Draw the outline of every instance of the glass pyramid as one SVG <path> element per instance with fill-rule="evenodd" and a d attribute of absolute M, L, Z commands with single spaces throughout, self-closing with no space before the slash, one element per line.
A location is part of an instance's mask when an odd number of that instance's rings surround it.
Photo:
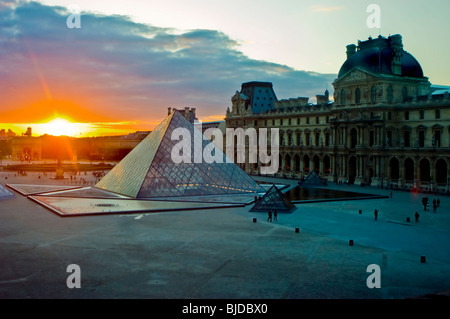
<path fill-rule="evenodd" d="M 316 172 L 317 171 L 313 171 L 309 173 L 309 174 L 305 179 L 302 184 L 302 186 L 307 186 L 305 187 L 312 186 L 325 186 L 327 185 L 326 180 L 322 179 Z"/>
<path fill-rule="evenodd" d="M 135 198 L 148 198 L 176 196 L 235 194 L 263 192 L 265 190 L 234 163 L 229 161 L 224 153 L 216 147 L 214 152 L 219 152 L 223 163 L 206 163 L 202 157 L 200 164 L 194 162 L 195 153 L 194 140 L 201 141 L 202 150 L 212 142 L 203 138 L 202 133 L 198 130 L 176 110 L 139 144 L 101 180 L 97 183 L 96 187 Z M 171 157 L 172 150 L 174 146 L 181 143 L 191 150 L 190 162 L 175 163 Z M 172 132 L 178 128 L 185 128 L 190 134 L 190 146 L 188 139 L 171 140 Z"/>
<path fill-rule="evenodd" d="M 286 213 L 291 212 L 295 207 L 284 195 L 274 184 L 261 199 L 256 202 L 254 206 L 250 210 L 250 212 L 265 212 L 277 210 L 277 212 L 281 212 Z"/>
<path fill-rule="evenodd" d="M 0 200 L 3 199 L 9 198 L 13 196 L 15 195 L 11 192 L 5 187 L 1 184 L 0 185 Z"/>

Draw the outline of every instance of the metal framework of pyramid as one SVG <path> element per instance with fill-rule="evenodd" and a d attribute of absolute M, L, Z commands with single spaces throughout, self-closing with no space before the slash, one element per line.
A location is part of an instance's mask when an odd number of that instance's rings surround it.
<path fill-rule="evenodd" d="M 211 141 L 203 138 L 203 134 L 191 123 L 175 110 L 153 131 L 104 177 L 95 186 L 99 188 L 134 198 L 148 198 L 178 196 L 261 193 L 265 190 L 234 163 L 230 161 L 220 149 L 215 148 L 215 152 L 219 152 L 223 163 L 207 163 L 203 160 L 199 163 L 195 163 L 194 158 L 195 154 L 194 143 L 195 138 L 201 138 L 202 151 Z M 172 132 L 178 128 L 186 128 L 191 135 L 191 145 L 184 145 L 191 148 L 191 163 L 175 163 L 170 156 L 174 146 L 179 143 L 189 143 L 184 139 L 180 140 L 171 140 Z"/>
<path fill-rule="evenodd" d="M 15 195 L 11 192 L 5 187 L 1 184 L 0 185 L 0 200 L 12 197 Z"/>
<path fill-rule="evenodd" d="M 254 206 L 250 210 L 250 212 L 263 212 L 274 211 L 286 213 L 290 212 L 295 209 L 295 205 L 291 203 L 277 187 L 274 184 L 261 199 L 256 202 Z"/>
<path fill-rule="evenodd" d="M 326 181 L 323 180 L 316 172 L 317 171 L 313 171 L 309 173 L 309 174 L 305 179 L 302 184 L 302 186 L 326 186 Z"/>

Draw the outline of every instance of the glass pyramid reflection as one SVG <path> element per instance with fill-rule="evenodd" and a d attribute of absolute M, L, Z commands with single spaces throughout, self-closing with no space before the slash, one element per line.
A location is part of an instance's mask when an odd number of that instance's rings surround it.
<path fill-rule="evenodd" d="M 194 140 L 201 141 L 202 150 L 212 142 L 203 137 L 202 133 L 191 123 L 175 110 L 153 131 L 104 177 L 97 183 L 95 187 L 136 198 L 148 198 L 176 196 L 235 194 L 263 192 L 265 190 L 234 163 L 230 161 L 220 149 L 215 148 L 216 156 L 220 155 L 223 163 L 206 163 L 203 159 L 194 161 L 195 153 Z M 175 163 L 171 158 L 172 149 L 176 146 L 183 145 L 191 150 L 190 155 L 190 161 Z M 172 132 L 178 128 L 183 128 L 190 132 L 190 145 L 188 139 L 172 140 Z"/>

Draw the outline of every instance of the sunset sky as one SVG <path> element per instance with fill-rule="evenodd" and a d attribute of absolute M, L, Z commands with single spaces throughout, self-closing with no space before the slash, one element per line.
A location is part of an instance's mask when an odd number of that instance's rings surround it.
<path fill-rule="evenodd" d="M 124 1 L 60 0 L 22 1 L 0 0 L 0 129 L 12 129 L 20 135 L 30 125 L 36 135 L 48 133 L 50 126 L 42 124 L 60 118 L 77 124 L 70 128 L 70 135 L 77 136 L 124 134 L 138 130 L 151 130 L 166 116 L 168 107 L 196 107 L 198 117 L 204 121 L 223 119 L 231 97 L 244 81 L 271 81 L 279 99 L 302 96 L 313 97 L 327 90 L 333 91 L 331 84 L 345 59 L 346 45 L 381 34 L 385 36 L 400 33 L 403 37 L 404 49 L 416 57 L 432 84 L 450 85 L 450 44 L 448 40 L 450 0 L 343 1 L 263 0 L 176 0 L 156 1 L 132 0 Z M 372 2 L 381 7 L 381 30 L 368 28 L 366 21 L 369 14 L 365 11 Z M 66 21 L 74 4 L 81 10 L 81 28 L 67 28 Z"/>

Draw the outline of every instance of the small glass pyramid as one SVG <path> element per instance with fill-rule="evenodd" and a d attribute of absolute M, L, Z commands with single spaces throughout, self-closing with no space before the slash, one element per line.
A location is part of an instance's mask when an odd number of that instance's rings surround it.
<path fill-rule="evenodd" d="M 261 199 L 256 202 L 254 206 L 250 210 L 250 212 L 262 212 L 275 211 L 286 213 L 291 212 L 295 207 L 274 184 Z"/>
<path fill-rule="evenodd" d="M 150 134 L 139 144 L 101 180 L 97 183 L 96 187 L 135 198 L 147 198 L 179 196 L 213 195 L 226 194 L 261 193 L 265 190 L 234 163 L 230 161 L 220 149 L 216 148 L 214 152 L 219 152 L 223 163 L 207 163 L 203 160 L 199 163 L 194 162 L 194 139 L 201 138 L 202 151 L 211 141 L 207 139 L 203 139 L 203 135 L 186 119 L 176 109 Z M 176 144 L 184 142 L 171 139 L 172 133 L 176 128 L 183 128 L 190 132 L 191 140 L 191 145 L 185 145 L 191 148 L 191 160 L 187 163 L 175 163 L 171 157 L 172 150 Z"/>
<path fill-rule="evenodd" d="M 316 172 L 317 171 L 313 171 L 309 173 L 309 174 L 305 179 L 302 184 L 302 186 L 307 186 L 305 187 L 312 186 L 325 186 L 327 185 L 326 180 L 322 179 Z"/>
<path fill-rule="evenodd" d="M 5 187 L 1 184 L 0 185 L 0 200 L 3 199 L 5 199 L 13 196 L 15 195 L 11 192 Z"/>

